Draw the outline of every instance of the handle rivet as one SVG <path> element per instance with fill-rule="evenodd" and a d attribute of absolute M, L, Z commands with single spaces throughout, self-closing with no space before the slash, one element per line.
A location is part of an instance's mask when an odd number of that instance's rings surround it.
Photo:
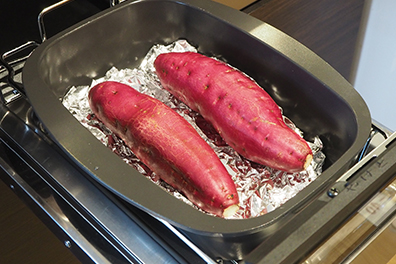
<path fill-rule="evenodd" d="M 334 187 L 327 191 L 328 196 L 332 198 L 337 196 L 339 194 L 339 190 L 336 188 Z"/>

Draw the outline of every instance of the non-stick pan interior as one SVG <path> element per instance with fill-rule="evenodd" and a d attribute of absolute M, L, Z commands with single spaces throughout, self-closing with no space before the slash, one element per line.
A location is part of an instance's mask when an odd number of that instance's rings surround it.
<path fill-rule="evenodd" d="M 347 169 L 366 141 L 370 129 L 371 119 L 366 105 L 353 88 L 331 67 L 308 49 L 278 30 L 245 14 L 211 1 L 186 0 L 182 1 L 130 1 L 105 11 L 49 39 L 36 50 L 28 60 L 23 71 L 23 83 L 35 111 L 53 139 L 64 149 L 65 153 L 92 177 L 130 203 L 156 216 L 167 220 L 186 232 L 213 242 L 202 242 L 211 253 L 228 258 L 239 257 L 253 248 L 263 238 L 274 232 L 293 215 L 294 209 L 311 198 L 332 182 Z M 88 85 L 93 78 L 102 77 L 113 65 L 120 69 L 137 67 L 153 44 L 168 44 L 178 39 L 186 39 L 204 54 L 219 57 L 251 76 L 269 93 L 283 109 L 285 115 L 292 119 L 308 138 L 319 135 L 325 146 L 326 161 L 323 174 L 305 189 L 279 209 L 257 218 L 244 220 L 226 220 L 206 215 L 192 208 L 163 191 L 117 157 L 79 124 L 63 106 L 59 100 L 71 86 Z"/>

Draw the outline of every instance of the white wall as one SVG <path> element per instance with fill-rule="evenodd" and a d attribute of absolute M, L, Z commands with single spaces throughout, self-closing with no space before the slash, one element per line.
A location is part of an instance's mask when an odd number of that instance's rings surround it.
<path fill-rule="evenodd" d="M 372 0 L 368 10 L 368 15 L 367 26 L 362 41 L 362 45 L 360 57 L 356 67 L 355 79 L 350 81 L 362 96 L 366 102 L 372 115 L 372 118 L 393 131 L 396 131 L 396 0 Z"/>

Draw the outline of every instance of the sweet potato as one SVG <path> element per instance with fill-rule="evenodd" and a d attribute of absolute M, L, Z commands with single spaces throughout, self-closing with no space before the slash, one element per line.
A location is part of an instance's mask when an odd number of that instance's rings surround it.
<path fill-rule="evenodd" d="M 297 172 L 306 169 L 312 160 L 312 152 L 306 141 L 284 123 L 281 110 L 272 98 L 253 80 L 240 71 L 218 60 L 210 58 L 196 52 L 184 52 L 182 53 L 173 53 L 159 54 L 154 63 L 155 69 L 163 87 L 194 110 L 198 112 L 213 125 L 227 143 L 243 156 L 252 161 L 280 170 L 291 172 Z"/>
<path fill-rule="evenodd" d="M 203 210 L 216 215 L 227 217 L 233 215 L 238 209 L 239 200 L 235 185 L 230 175 L 213 150 L 187 121 L 173 110 L 158 100 L 147 95 L 143 94 L 124 84 L 108 81 L 96 85 L 89 92 L 89 104 L 96 117 L 101 121 L 114 133 L 121 138 L 137 157 L 163 180 L 181 192 L 192 202 Z"/>

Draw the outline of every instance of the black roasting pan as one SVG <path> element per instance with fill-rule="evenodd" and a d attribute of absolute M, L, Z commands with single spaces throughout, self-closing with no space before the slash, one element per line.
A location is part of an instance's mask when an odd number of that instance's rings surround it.
<path fill-rule="evenodd" d="M 367 140 L 371 126 L 371 118 L 366 104 L 352 86 L 337 72 L 317 55 L 290 37 L 269 25 L 241 12 L 208 0 L 148 0 L 144 1 L 128 1 L 104 11 L 52 37 L 39 46 L 28 59 L 23 70 L 23 83 L 34 110 L 53 140 L 64 150 L 65 154 L 91 177 L 129 203 L 154 216 L 168 221 L 188 236 L 210 256 L 236 259 L 241 258 L 267 237 L 275 233 L 302 208 L 327 188 L 350 167 Z M 322 175 L 288 202 L 274 211 L 256 218 L 241 220 L 227 220 L 207 215 L 198 211 L 165 192 L 124 162 L 101 143 L 72 116 L 59 100 L 72 85 L 89 85 L 92 79 L 103 76 L 113 65 L 120 69 L 136 67 L 153 44 L 169 44 L 178 39 L 186 39 L 204 54 L 220 56 L 255 79 L 276 101 L 283 109 L 286 116 L 292 119 L 308 138 L 319 135 L 325 146 L 323 151 L 327 157 Z"/>

